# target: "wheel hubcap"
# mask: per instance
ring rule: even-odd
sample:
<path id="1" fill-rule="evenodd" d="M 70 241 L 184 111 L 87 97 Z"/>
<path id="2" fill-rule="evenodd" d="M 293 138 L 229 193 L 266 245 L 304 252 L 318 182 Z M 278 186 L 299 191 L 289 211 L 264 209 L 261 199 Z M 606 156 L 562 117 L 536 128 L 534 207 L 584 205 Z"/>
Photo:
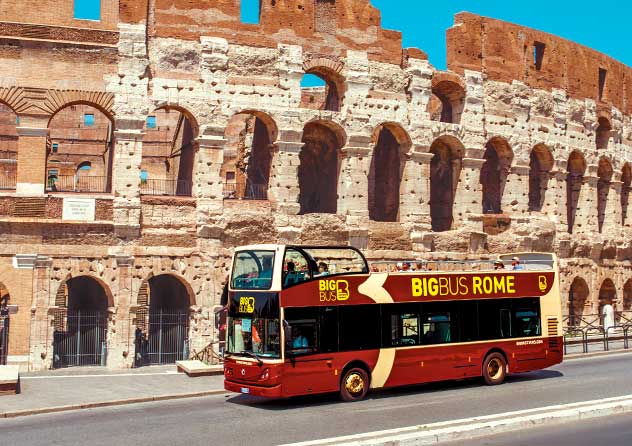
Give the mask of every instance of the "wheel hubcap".
<path id="1" fill-rule="evenodd" d="M 363 377 L 356 373 L 353 373 L 348 376 L 345 382 L 345 387 L 348 392 L 354 394 L 358 394 L 362 392 L 364 388 L 364 382 Z"/>
<path id="2" fill-rule="evenodd" d="M 488 374 L 491 378 L 495 380 L 501 377 L 502 373 L 502 364 L 500 360 L 496 358 L 495 358 L 491 360 L 490 360 L 487 367 Z"/>

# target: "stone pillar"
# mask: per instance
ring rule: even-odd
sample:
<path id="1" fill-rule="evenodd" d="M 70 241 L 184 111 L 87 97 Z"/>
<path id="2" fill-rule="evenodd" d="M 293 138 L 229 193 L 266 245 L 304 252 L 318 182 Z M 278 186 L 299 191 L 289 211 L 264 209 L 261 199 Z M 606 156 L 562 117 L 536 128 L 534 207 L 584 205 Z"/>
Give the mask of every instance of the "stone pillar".
<path id="1" fill-rule="evenodd" d="M 299 197 L 300 193 L 299 180 L 298 174 L 300 163 L 300 153 L 304 145 L 301 139 L 301 133 L 292 131 L 280 131 L 280 140 L 275 144 L 276 148 L 273 159 L 270 177 L 269 198 L 276 210 L 281 213 L 289 215 L 298 215 L 300 211 Z"/>
<path id="2" fill-rule="evenodd" d="M 610 188 L 605 209 L 605 217 L 602 232 L 613 236 L 616 235 L 621 227 L 622 216 L 621 201 L 621 193 L 623 185 L 622 181 L 613 181 L 610 182 L 609 188 Z"/>
<path id="3" fill-rule="evenodd" d="M 35 371 L 48 369 L 52 366 L 53 360 L 53 332 L 54 328 L 51 323 L 54 316 L 55 309 L 51 303 L 51 292 L 50 288 L 52 259 L 35 256 L 32 262 L 33 274 L 32 286 L 33 294 L 33 298 L 31 308 L 30 352 L 29 369 Z M 20 262 L 23 266 L 25 262 Z"/>
<path id="4" fill-rule="evenodd" d="M 542 209 L 542 213 L 557 225 L 559 232 L 566 232 L 568 228 L 566 203 L 567 201 L 567 185 L 566 181 L 567 175 L 563 170 L 557 169 L 548 172 L 549 184 Z"/>
<path id="5" fill-rule="evenodd" d="M 50 130 L 39 123 L 40 127 L 17 127 L 18 139 L 17 170 L 17 178 L 16 193 L 19 195 L 43 195 L 45 191 L 47 154 L 47 140 Z"/>
<path id="6" fill-rule="evenodd" d="M 527 212 L 529 204 L 529 180 L 530 166 L 516 165 L 509 169 L 504 185 L 504 191 L 501 202 L 501 207 L 504 213 L 509 213 L 518 216 Z"/>
<path id="7" fill-rule="evenodd" d="M 371 148 L 366 146 L 354 146 L 345 147 L 341 149 L 341 153 L 342 157 L 338 185 L 338 193 L 337 214 L 344 215 L 368 218 L 369 214 L 368 203 L 368 173 L 370 168 L 371 156 Z"/>
<path id="8" fill-rule="evenodd" d="M 468 215 L 473 214 L 482 214 L 482 186 L 480 182 L 480 171 L 485 161 L 478 158 L 464 158 L 462 161 L 462 167 L 460 177 L 456 188 L 454 208 L 454 226 L 459 227 L 467 222 Z"/>
<path id="9" fill-rule="evenodd" d="M 108 353 L 107 364 L 108 368 L 132 368 L 134 360 L 134 327 L 132 323 L 131 307 L 134 299 L 133 292 L 133 286 L 132 269 L 134 262 L 134 257 L 121 255 L 117 255 L 115 258 L 118 271 L 118 289 L 115 312 L 112 316 L 111 322 L 115 331 L 108 339 Z"/>
<path id="10" fill-rule="evenodd" d="M 408 154 L 408 158 L 404 166 L 400 191 L 400 221 L 404 223 L 410 223 L 416 225 L 426 225 L 429 232 L 431 223 L 430 208 L 430 164 L 434 155 L 425 151 L 413 151 Z M 427 150 L 423 148 L 419 150 Z"/>
<path id="11" fill-rule="evenodd" d="M 578 202 L 573 233 L 577 234 L 582 233 L 598 233 L 598 184 L 599 178 L 596 176 L 583 176 L 582 187 L 580 192 Z"/>
<path id="12" fill-rule="evenodd" d="M 144 134 L 142 130 L 145 121 L 139 120 L 117 120 L 117 129 L 114 133 L 114 151 L 112 175 L 112 187 L 114 195 L 113 207 L 114 211 L 114 225 L 116 236 L 123 238 L 133 238 L 139 236 L 140 232 L 141 207 L 140 194 L 140 169 L 142 158 L 142 142 Z"/>
<path id="13" fill-rule="evenodd" d="M 221 128 L 206 130 L 204 135 L 197 139 L 198 151 L 196 167 L 194 177 L 194 186 L 193 193 L 197 200 L 197 217 L 198 233 L 201 237 L 210 238 L 218 238 L 221 234 L 214 225 L 215 218 L 223 213 L 223 179 L 221 175 L 221 171 L 224 160 L 224 149 L 225 141 Z"/>

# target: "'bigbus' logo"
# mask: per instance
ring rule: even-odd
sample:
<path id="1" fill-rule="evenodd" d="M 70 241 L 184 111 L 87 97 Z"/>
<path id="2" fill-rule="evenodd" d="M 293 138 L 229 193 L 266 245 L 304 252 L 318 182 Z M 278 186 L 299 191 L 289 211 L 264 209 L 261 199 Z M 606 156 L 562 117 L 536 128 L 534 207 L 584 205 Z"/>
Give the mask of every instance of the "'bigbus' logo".
<path id="1" fill-rule="evenodd" d="M 244 313 L 251 314 L 255 312 L 255 298 L 253 297 L 240 297 L 239 311 L 240 313 Z"/>
<path id="2" fill-rule="evenodd" d="M 539 276 L 539 288 L 541 292 L 546 292 L 547 288 L 548 288 L 547 277 L 545 276 Z"/>
<path id="3" fill-rule="evenodd" d="M 319 292 L 320 302 L 326 302 L 345 301 L 350 298 L 349 283 L 345 280 L 319 280 Z"/>

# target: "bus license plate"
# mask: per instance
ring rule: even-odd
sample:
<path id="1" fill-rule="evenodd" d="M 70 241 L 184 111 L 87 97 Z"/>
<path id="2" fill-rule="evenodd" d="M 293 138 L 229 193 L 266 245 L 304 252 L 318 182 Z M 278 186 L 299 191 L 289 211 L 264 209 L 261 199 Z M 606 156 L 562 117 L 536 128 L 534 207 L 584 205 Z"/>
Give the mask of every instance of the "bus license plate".
<path id="1" fill-rule="evenodd" d="M 250 393 L 250 389 L 242 387 L 241 389 L 240 387 L 240 392 L 244 394 L 248 394 Z"/>

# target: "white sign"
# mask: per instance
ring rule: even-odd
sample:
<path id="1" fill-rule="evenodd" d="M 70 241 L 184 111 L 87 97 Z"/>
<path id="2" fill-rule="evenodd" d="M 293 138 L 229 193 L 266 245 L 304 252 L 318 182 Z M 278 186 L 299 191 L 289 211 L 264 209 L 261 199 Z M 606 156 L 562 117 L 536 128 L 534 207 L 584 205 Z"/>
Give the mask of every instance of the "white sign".
<path id="1" fill-rule="evenodd" d="M 63 207 L 62 220 L 85 221 L 95 221 L 95 215 L 96 201 L 95 199 L 77 198 L 63 198 Z"/>

